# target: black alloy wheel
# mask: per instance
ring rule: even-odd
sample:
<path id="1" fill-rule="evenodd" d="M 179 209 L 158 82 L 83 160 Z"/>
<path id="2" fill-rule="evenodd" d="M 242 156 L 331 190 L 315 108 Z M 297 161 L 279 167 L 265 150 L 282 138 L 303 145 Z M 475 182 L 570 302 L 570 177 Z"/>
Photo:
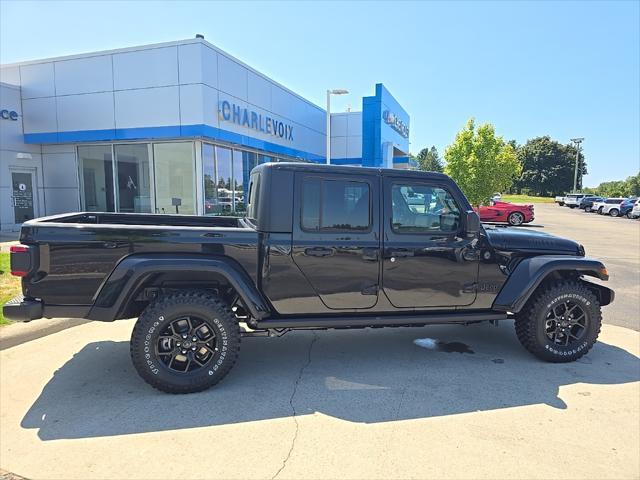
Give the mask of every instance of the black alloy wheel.
<path id="1" fill-rule="evenodd" d="M 586 332 L 588 327 L 588 318 L 585 312 L 577 302 L 569 300 L 559 304 L 555 305 L 549 309 L 545 321 L 545 331 L 547 338 L 555 344 L 566 347 L 570 347 L 579 343 Z"/>

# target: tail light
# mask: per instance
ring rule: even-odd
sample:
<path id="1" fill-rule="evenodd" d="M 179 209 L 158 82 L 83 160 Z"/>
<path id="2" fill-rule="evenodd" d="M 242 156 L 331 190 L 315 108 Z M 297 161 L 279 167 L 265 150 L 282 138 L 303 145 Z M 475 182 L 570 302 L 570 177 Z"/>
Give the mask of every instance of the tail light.
<path id="1" fill-rule="evenodd" d="M 24 277 L 31 271 L 32 265 L 32 259 L 30 249 L 30 247 L 25 245 L 14 245 L 10 247 L 10 272 L 12 276 Z"/>

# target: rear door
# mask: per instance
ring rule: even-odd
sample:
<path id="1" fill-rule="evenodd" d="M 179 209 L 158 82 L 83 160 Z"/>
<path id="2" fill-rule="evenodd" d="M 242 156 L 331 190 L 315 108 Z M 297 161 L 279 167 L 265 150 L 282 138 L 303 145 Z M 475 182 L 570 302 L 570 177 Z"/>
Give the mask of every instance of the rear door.
<path id="1" fill-rule="evenodd" d="M 463 233 L 463 217 L 465 213 L 461 199 L 444 184 L 427 180 L 385 177 L 383 187 L 384 196 L 383 253 L 382 275 L 384 292 L 394 306 L 401 308 L 421 308 L 463 306 L 470 305 L 475 301 L 479 262 L 474 241 Z"/>
<path id="2" fill-rule="evenodd" d="M 332 175 L 298 172 L 295 177 L 293 251 L 293 260 L 328 309 L 364 309 L 373 307 L 378 299 L 380 246 L 379 229 L 379 178 L 375 175 L 348 175 Z"/>

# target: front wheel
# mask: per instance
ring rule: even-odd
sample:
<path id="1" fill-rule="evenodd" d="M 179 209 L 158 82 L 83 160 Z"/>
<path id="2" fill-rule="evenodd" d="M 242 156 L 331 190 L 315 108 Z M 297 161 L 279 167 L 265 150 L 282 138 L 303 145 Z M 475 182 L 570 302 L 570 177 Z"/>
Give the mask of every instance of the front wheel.
<path id="1" fill-rule="evenodd" d="M 521 225 L 524 221 L 524 216 L 522 213 L 518 212 L 512 212 L 508 217 L 507 221 L 508 221 L 509 225 L 513 226 L 517 226 Z"/>
<path id="2" fill-rule="evenodd" d="M 236 360 L 240 345 L 239 325 L 231 310 L 216 297 L 205 292 L 184 292 L 163 297 L 150 304 L 139 318 L 132 333 L 130 347 L 131 356 L 134 366 L 141 377 L 154 388 L 169 393 L 192 393 L 207 389 L 219 382 L 230 371 Z"/>
<path id="3" fill-rule="evenodd" d="M 515 326 L 518 339 L 527 350 L 542 360 L 555 363 L 574 361 L 586 354 L 597 340 L 601 326 L 601 310 L 598 300 L 592 291 L 577 281 L 566 281 L 539 288 L 528 301 L 523 310 L 516 315 Z"/>
<path id="4" fill-rule="evenodd" d="M 603 207 L 599 207 L 597 211 L 598 214 L 602 215 L 603 213 Z"/>

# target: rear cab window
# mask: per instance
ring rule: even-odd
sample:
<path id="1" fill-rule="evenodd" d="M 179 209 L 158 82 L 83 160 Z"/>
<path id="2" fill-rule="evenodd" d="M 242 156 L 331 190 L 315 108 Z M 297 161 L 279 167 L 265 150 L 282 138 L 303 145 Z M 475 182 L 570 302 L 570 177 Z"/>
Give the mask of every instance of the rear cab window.
<path id="1" fill-rule="evenodd" d="M 316 177 L 307 177 L 303 179 L 302 186 L 301 216 L 300 220 L 301 230 L 309 232 L 358 232 L 363 233 L 371 230 L 371 191 L 368 183 L 364 182 L 336 179 L 324 179 Z"/>

